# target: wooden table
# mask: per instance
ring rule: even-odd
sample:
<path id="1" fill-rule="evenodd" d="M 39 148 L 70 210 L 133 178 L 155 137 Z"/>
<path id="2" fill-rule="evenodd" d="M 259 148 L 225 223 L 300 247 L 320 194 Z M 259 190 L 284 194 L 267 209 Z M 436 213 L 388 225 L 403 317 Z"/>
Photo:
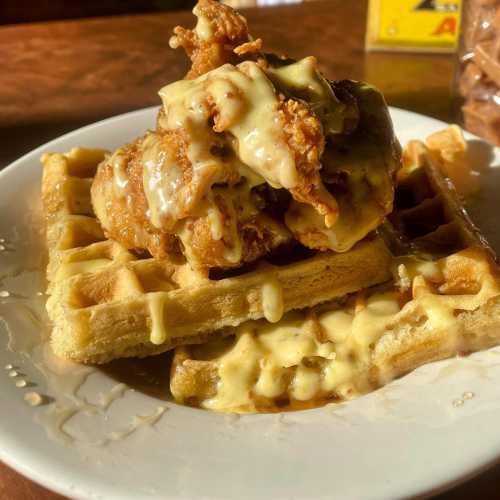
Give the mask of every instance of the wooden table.
<path id="1" fill-rule="evenodd" d="M 108 116 L 158 103 L 157 91 L 163 84 L 179 78 L 186 72 L 187 64 L 182 52 L 168 49 L 168 37 L 176 24 L 192 25 L 192 16 L 187 11 L 163 14 L 128 16 L 0 27 L 0 168 L 31 149 L 65 132 Z M 311 54 L 317 56 L 325 73 L 331 78 L 365 79 L 379 86 L 385 93 L 389 104 L 417 111 L 449 121 L 453 120 L 452 90 L 454 59 L 451 55 L 366 54 L 364 50 L 366 0 L 331 0 L 323 2 L 245 10 L 252 33 L 264 38 L 265 49 L 287 53 L 297 58 Z M 5 500 L 55 500 L 63 497 L 47 491 L 0 463 L 0 499 Z M 440 495 L 440 499 L 498 498 L 496 485 L 500 482 L 500 466 L 446 494 Z"/>
<path id="2" fill-rule="evenodd" d="M 188 11 L 162 14 L 126 16 L 0 27 L 0 134 L 3 146 L 0 150 L 0 168 L 29 150 L 67 131 L 108 116 L 159 103 L 157 91 L 165 83 L 182 77 L 188 65 L 181 51 L 168 49 L 168 40 L 173 27 L 178 24 L 191 25 L 194 17 Z M 287 53 L 297 58 L 312 54 L 317 56 L 325 73 L 331 78 L 366 78 L 382 88 L 391 104 L 447 119 L 451 118 L 451 80 L 454 60 L 449 56 L 430 56 L 399 54 L 365 54 L 364 47 L 366 0 L 331 0 L 327 1 L 271 8 L 251 9 L 246 11 L 251 31 L 263 37 L 266 49 Z"/>

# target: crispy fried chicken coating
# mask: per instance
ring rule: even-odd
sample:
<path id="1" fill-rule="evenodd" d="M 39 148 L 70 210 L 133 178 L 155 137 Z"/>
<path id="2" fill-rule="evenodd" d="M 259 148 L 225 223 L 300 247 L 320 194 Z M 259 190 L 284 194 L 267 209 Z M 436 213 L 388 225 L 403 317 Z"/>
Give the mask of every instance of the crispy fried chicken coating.
<path id="1" fill-rule="evenodd" d="M 196 27 L 192 30 L 180 26 L 174 27 L 174 34 L 170 40 L 170 46 L 175 49 L 182 46 L 193 63 L 185 78 L 193 79 L 226 63 L 236 64 L 242 60 L 238 56 L 247 56 L 260 51 L 263 42 L 259 39 L 252 41 L 249 37 L 246 19 L 230 7 L 215 0 L 200 0 L 193 10 L 198 20 Z"/>
<path id="2" fill-rule="evenodd" d="M 186 140 L 181 131 L 160 130 L 153 132 L 148 132 L 145 136 L 118 150 L 100 165 L 92 187 L 92 198 L 95 212 L 108 236 L 135 250 L 147 249 L 154 257 L 165 258 L 174 253 L 183 252 L 193 267 L 202 268 L 220 267 L 227 268 L 250 262 L 268 253 L 275 248 L 291 241 L 290 233 L 283 224 L 260 213 L 259 206 L 263 206 L 263 200 L 249 188 L 245 179 L 241 179 L 234 169 L 227 167 L 224 171 L 224 161 L 220 170 L 218 180 L 225 184 L 239 182 L 236 186 L 216 189 L 208 196 L 203 196 L 206 192 L 205 188 L 200 186 L 206 179 L 194 183 L 192 167 L 186 156 Z M 144 168 L 157 168 L 162 180 L 169 179 L 169 169 L 184 166 L 181 175 L 177 179 L 169 201 L 176 207 L 175 218 L 163 217 L 159 228 L 151 223 L 151 210 L 144 188 Z"/>
<path id="3" fill-rule="evenodd" d="M 305 103 L 292 99 L 281 99 L 279 112 L 286 140 L 293 154 L 296 166 L 300 179 L 296 187 L 289 189 L 295 200 L 312 206 L 320 216 L 323 216 L 328 227 L 334 224 L 338 212 L 336 203 L 323 184 L 320 174 L 321 165 L 320 158 L 323 152 L 325 143 L 322 126 L 319 120 Z"/>
<path id="4" fill-rule="evenodd" d="M 226 189 L 216 189 L 213 198 L 213 203 L 208 210 L 208 216 L 194 217 L 186 220 L 180 233 L 181 242 L 189 262 L 197 266 L 212 268 L 224 268 L 237 267 L 244 263 L 251 262 L 270 253 L 274 249 L 287 244 L 291 241 L 291 235 L 285 225 L 274 220 L 257 209 L 255 195 L 243 187 Z"/>
<path id="5" fill-rule="evenodd" d="M 127 248 L 141 250 L 147 249 L 151 254 L 164 259 L 170 254 L 180 252 L 174 236 L 160 231 L 152 225 L 146 215 L 148 207 L 141 181 L 133 167 L 140 162 L 139 139 L 119 149 L 109 158 L 102 162 L 98 169 L 91 188 L 92 200 L 94 210 L 105 232 L 106 236 L 120 242 Z M 122 183 L 115 178 L 118 170 Z"/>
<path id="6" fill-rule="evenodd" d="M 334 83 L 337 93 L 347 99 L 355 98 L 359 104 L 360 114 L 359 121 L 355 129 L 345 136 L 337 138 L 325 147 L 325 152 L 322 158 L 322 177 L 326 187 L 339 203 L 339 216 L 337 222 L 330 228 L 326 227 L 321 217 L 308 205 L 292 201 L 285 219 L 295 238 L 308 247 L 323 250 L 347 251 L 356 243 L 381 224 L 385 216 L 391 212 L 394 197 L 393 180 L 396 171 L 400 165 L 400 147 L 394 135 L 391 122 L 384 99 L 375 88 L 360 82 L 343 81 Z"/>
<path id="7" fill-rule="evenodd" d="M 159 259 L 183 254 L 192 267 L 200 269 L 233 268 L 258 259 L 284 246 L 291 246 L 294 240 L 316 250 L 346 251 L 378 226 L 392 208 L 394 171 L 399 167 L 400 154 L 384 100 L 377 90 L 358 82 L 328 82 L 320 73 L 314 56 L 296 62 L 261 53 L 262 42 L 249 36 L 245 19 L 229 7 L 214 0 L 200 0 L 193 11 L 199 20 L 194 30 L 176 27 L 169 45 L 184 48 L 193 65 L 186 78 L 160 89 L 163 105 L 158 115 L 156 129 L 117 151 L 100 165 L 92 187 L 92 199 L 95 211 L 107 235 L 131 249 L 149 252 Z"/>

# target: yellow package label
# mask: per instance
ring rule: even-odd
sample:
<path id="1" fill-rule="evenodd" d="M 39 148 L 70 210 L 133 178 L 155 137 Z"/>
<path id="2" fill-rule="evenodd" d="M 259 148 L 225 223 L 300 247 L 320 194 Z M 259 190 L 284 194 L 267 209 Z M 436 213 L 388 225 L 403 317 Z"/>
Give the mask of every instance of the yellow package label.
<path id="1" fill-rule="evenodd" d="M 366 43 L 368 49 L 433 50 L 454 50 L 456 46 L 459 32 L 461 5 L 461 0 L 369 0 L 368 25 Z"/>

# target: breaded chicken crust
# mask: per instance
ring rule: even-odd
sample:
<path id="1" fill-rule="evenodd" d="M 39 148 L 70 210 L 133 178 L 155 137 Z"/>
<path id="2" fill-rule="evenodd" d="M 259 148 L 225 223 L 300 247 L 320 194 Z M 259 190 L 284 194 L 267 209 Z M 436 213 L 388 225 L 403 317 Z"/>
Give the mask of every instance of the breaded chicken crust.
<path id="1" fill-rule="evenodd" d="M 92 189 L 93 208 L 107 236 L 138 252 L 147 251 L 155 257 L 163 259 L 181 254 L 197 269 L 234 268 L 261 258 L 283 246 L 289 247 L 295 241 L 315 250 L 345 252 L 379 225 L 392 208 L 394 171 L 399 167 L 400 156 L 385 102 L 377 90 L 358 82 L 328 82 L 319 71 L 314 56 L 297 62 L 261 53 L 262 41 L 249 36 L 246 19 L 229 7 L 214 0 L 200 0 L 193 11 L 199 20 L 193 30 L 177 26 L 169 45 L 183 48 L 192 61 L 192 67 L 185 79 L 160 89 L 163 105 L 158 115 L 156 129 L 118 150 L 99 167 Z"/>
<path id="2" fill-rule="evenodd" d="M 193 79 L 226 63 L 236 64 L 241 61 L 238 56 L 259 52 L 262 46 L 262 42 L 258 40 L 252 41 L 249 37 L 246 19 L 230 7 L 213 0 L 200 0 L 193 11 L 199 20 L 195 29 L 187 29 L 180 26 L 174 27 L 174 33 L 169 42 L 172 49 L 182 47 L 193 64 L 186 76 L 187 79 Z"/>

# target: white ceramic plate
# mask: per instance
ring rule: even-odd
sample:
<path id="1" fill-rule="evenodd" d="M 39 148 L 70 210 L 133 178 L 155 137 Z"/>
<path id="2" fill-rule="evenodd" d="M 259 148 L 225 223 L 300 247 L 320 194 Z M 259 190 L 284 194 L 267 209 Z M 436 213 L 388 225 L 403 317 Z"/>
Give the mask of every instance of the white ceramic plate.
<path id="1" fill-rule="evenodd" d="M 152 498 L 293 498 L 390 499 L 437 492 L 479 471 L 500 457 L 500 350 L 495 349 L 467 357 L 430 364 L 376 392 L 346 404 L 280 415 L 226 416 L 166 403 L 136 391 L 125 391 L 101 372 L 73 374 L 62 366 L 59 380 L 74 386 L 83 381 L 75 397 L 64 396 L 64 385 L 56 388 L 52 374 L 47 380 L 32 362 L 30 337 L 43 331 L 37 318 L 44 300 L 38 294 L 44 287 L 38 265 L 40 250 L 34 234 L 41 169 L 38 157 L 46 151 L 66 151 L 76 145 L 113 149 L 154 126 L 156 109 L 149 108 L 96 123 L 54 140 L 18 160 L 0 174 L 0 236 L 6 249 L 0 252 L 0 289 L 12 292 L 0 302 L 0 386 L 0 459 L 35 481 L 68 496 L 79 498 L 133 499 Z M 500 242 L 494 226 L 498 215 L 491 207 L 500 190 L 499 169 L 484 173 L 485 188 L 472 211 L 494 243 Z M 392 115 L 401 142 L 425 136 L 445 125 L 439 121 L 393 108 Z M 56 399 L 52 404 L 33 408 L 24 403 L 23 394 L 35 389 Z M 472 149 L 479 162 L 497 163 L 498 154 L 475 140 Z M 53 439 L 55 421 L 46 416 L 51 411 L 63 419 L 73 407 L 75 415 L 65 423 L 65 440 L 58 431 Z M 22 378 L 37 386 L 19 389 L 14 383 Z M 10 377 L 6 365 L 13 364 L 21 375 Z M 116 400 L 106 408 L 105 401 L 113 387 Z M 150 415 L 141 426 L 136 415 Z"/>

